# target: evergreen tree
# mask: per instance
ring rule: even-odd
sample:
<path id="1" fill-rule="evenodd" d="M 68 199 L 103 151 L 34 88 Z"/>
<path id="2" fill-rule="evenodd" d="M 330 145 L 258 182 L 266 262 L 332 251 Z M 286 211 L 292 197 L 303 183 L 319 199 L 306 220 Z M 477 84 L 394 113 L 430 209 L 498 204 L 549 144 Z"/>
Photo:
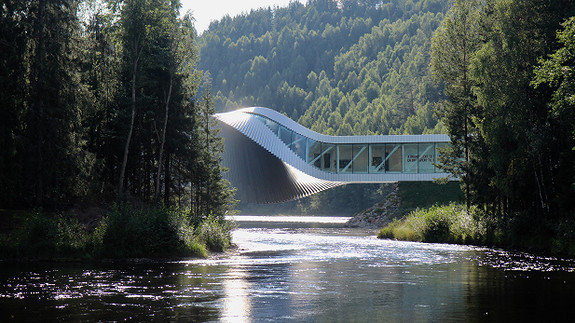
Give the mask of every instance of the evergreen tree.
<path id="1" fill-rule="evenodd" d="M 211 91 L 209 85 L 203 94 L 197 117 L 200 129 L 198 139 L 201 152 L 197 164 L 196 179 L 195 186 L 192 191 L 193 210 L 195 214 L 212 215 L 222 219 L 227 210 L 231 209 L 235 203 L 233 199 L 233 191 L 229 187 L 229 182 L 222 177 L 222 172 L 225 171 L 221 165 L 222 157 L 224 146 L 223 139 L 218 136 L 219 130 L 217 122 L 212 116 L 215 112 Z"/>
<path id="2" fill-rule="evenodd" d="M 476 92 L 478 103 L 484 111 L 480 124 L 482 138 L 486 145 L 487 162 L 489 172 L 481 175 L 490 178 L 488 187 L 484 187 L 482 195 L 489 196 L 487 192 L 496 193 L 491 202 L 503 214 L 512 215 L 522 212 L 528 212 L 534 214 L 548 214 L 552 211 L 551 198 L 556 175 L 553 170 L 556 162 L 552 148 L 556 146 L 553 120 L 549 119 L 546 104 L 549 95 L 543 91 L 535 91 L 530 85 L 537 58 L 547 53 L 553 41 L 553 35 L 559 24 L 560 18 L 568 8 L 558 2 L 551 3 L 547 1 L 535 0 L 499 1 L 488 2 L 482 19 L 485 38 L 481 48 L 477 51 L 472 69 L 473 76 L 477 83 Z"/>
<path id="3" fill-rule="evenodd" d="M 69 203 L 75 197 L 81 196 L 86 193 L 87 177 L 91 160 L 84 149 L 81 111 L 85 105 L 85 89 L 79 80 L 77 61 L 78 49 L 76 41 L 79 29 L 77 14 L 78 6 L 77 1 L 69 0 L 45 1 L 38 0 L 27 3 L 26 14 L 27 44 L 25 57 L 27 88 L 26 99 L 22 106 L 24 112 L 23 177 L 27 200 L 35 205 L 44 206 L 56 206 L 63 203 Z"/>
<path id="4" fill-rule="evenodd" d="M 549 109 L 549 117 L 552 121 L 555 135 L 553 148 L 555 152 L 552 156 L 557 159 L 555 166 L 559 175 L 554 176 L 555 186 L 553 193 L 557 195 L 554 202 L 558 204 L 558 211 L 568 214 L 572 207 L 570 202 L 573 198 L 573 192 L 571 188 L 575 180 L 574 174 L 575 170 L 574 160 L 575 134 L 575 75 L 573 69 L 575 62 L 575 18 L 571 17 L 562 24 L 563 28 L 556 34 L 561 47 L 545 58 L 540 58 L 539 63 L 535 70 L 535 75 L 532 84 L 536 89 L 545 91 L 547 86 L 552 92 L 551 100 L 548 105 Z"/>
<path id="5" fill-rule="evenodd" d="M 474 158 L 479 158 L 480 148 L 474 149 L 480 143 L 472 144 L 473 138 L 478 142 L 478 129 L 473 121 L 481 117 L 475 109 L 477 103 L 472 90 L 475 85 L 470 73 L 471 63 L 473 56 L 480 46 L 479 20 L 479 1 L 472 1 L 456 0 L 432 39 L 431 54 L 431 69 L 435 77 L 443 82 L 444 86 L 443 92 L 449 98 L 439 103 L 439 110 L 449 132 L 452 145 L 444 148 L 441 162 L 441 167 L 454 176 L 461 178 L 465 188 L 468 211 L 471 203 L 470 189 L 471 179 L 478 176 L 471 167 L 471 150 L 474 150 Z"/>
<path id="6" fill-rule="evenodd" d="M 0 24 L 0 98 L 0 142 L 0 169 L 2 173 L 0 177 L 0 207 L 13 207 L 22 202 L 24 190 L 22 177 L 24 173 L 22 166 L 23 158 L 22 136 L 25 125 L 23 121 L 23 112 L 26 84 L 26 73 L 24 61 L 27 43 L 25 17 L 26 9 L 25 4 L 20 1 L 5 1 L 1 7 Z"/>

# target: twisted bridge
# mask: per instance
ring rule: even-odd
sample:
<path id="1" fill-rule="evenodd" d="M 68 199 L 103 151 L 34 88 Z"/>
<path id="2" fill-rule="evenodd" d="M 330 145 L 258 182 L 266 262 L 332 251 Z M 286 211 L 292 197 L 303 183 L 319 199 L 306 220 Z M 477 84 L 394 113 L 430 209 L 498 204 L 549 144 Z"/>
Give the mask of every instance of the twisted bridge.
<path id="1" fill-rule="evenodd" d="M 334 187 L 350 183 L 382 183 L 404 181 L 431 181 L 435 178 L 447 177 L 449 175 L 434 166 L 437 162 L 438 148 L 449 144 L 449 136 L 441 134 L 423 135 L 328 136 L 310 130 L 274 110 L 258 107 L 252 107 L 214 115 L 222 124 L 222 135 L 225 139 L 225 150 L 223 156 L 223 163 L 230 171 L 225 175 L 238 190 L 236 197 L 246 202 L 263 203 L 273 203 L 302 198 Z"/>

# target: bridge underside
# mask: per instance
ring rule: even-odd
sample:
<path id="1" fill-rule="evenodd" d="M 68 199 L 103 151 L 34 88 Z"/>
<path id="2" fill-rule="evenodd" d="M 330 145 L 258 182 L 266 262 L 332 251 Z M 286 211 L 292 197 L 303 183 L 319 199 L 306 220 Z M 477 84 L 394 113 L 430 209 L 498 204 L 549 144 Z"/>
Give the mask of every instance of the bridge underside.
<path id="1" fill-rule="evenodd" d="M 272 110 L 264 108 L 248 108 L 214 115 L 222 124 L 222 135 L 225 140 L 225 150 L 223 156 L 223 164 L 230 170 L 224 175 L 238 189 L 236 197 L 242 201 L 254 203 L 276 203 L 305 197 L 330 188 L 350 183 L 379 183 L 403 181 L 430 181 L 436 178 L 449 176 L 436 167 L 438 148 L 449 143 L 448 137 L 444 135 L 394 136 L 349 136 L 335 137 L 318 134 L 296 123 L 292 120 Z"/>
<path id="2" fill-rule="evenodd" d="M 221 133 L 225 140 L 225 150 L 223 156 L 223 165 L 229 169 L 225 176 L 237 189 L 236 198 L 251 203 L 274 203 L 302 198 L 330 188 L 345 184 L 344 183 L 324 181 L 308 176 L 285 163 L 259 145 L 230 126 L 224 125 Z"/>

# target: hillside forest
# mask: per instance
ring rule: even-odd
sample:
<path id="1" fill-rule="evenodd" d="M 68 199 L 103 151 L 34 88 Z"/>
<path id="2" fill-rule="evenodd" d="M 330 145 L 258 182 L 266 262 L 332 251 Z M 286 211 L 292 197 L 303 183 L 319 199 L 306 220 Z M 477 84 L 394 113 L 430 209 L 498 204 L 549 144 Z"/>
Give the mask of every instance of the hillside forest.
<path id="1" fill-rule="evenodd" d="M 201 69 L 209 74 L 218 111 L 229 110 L 244 106 L 265 106 L 280 111 L 301 124 L 322 134 L 337 135 L 449 133 L 454 147 L 444 152 L 443 167 L 461 180 L 468 209 L 474 206 L 493 216 L 511 219 L 562 219 L 571 215 L 575 183 L 573 85 L 573 21 L 574 7 L 571 1 L 513 0 L 462 1 L 458 0 L 393 0 L 359 1 L 310 0 L 305 3 L 293 2 L 286 8 L 265 8 L 215 22 L 199 38 Z"/>
<path id="2" fill-rule="evenodd" d="M 227 17 L 212 23 L 199 39 L 200 51 L 200 68 L 210 74 L 217 108 L 222 110 L 233 109 L 239 106 L 265 106 L 284 113 L 301 124 L 318 132 L 334 135 L 397 134 L 442 132 L 433 114 L 434 104 L 441 98 L 441 85 L 434 82 L 429 67 L 431 37 L 440 24 L 451 2 L 444 0 L 406 1 L 402 0 L 380 1 L 343 1 L 319 0 L 306 3 L 292 2 L 289 7 L 260 9 L 233 18 Z"/>

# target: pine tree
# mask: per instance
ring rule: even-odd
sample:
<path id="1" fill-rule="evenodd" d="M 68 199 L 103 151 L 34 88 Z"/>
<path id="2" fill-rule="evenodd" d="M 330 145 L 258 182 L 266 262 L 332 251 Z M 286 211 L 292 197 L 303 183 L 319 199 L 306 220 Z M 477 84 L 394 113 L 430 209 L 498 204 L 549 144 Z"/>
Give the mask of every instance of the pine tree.
<path id="1" fill-rule="evenodd" d="M 431 69 L 435 77 L 444 83 L 444 92 L 448 99 L 439 102 L 440 111 L 449 133 L 452 145 L 444 149 L 442 156 L 441 164 L 444 169 L 455 176 L 461 178 L 465 188 L 468 211 L 471 203 L 470 188 L 471 177 L 476 175 L 471 173 L 470 165 L 471 159 L 472 137 L 477 137 L 477 129 L 472 120 L 478 117 L 475 112 L 476 100 L 472 90 L 474 83 L 470 73 L 471 61 L 474 54 L 480 46 L 479 21 L 478 22 L 479 3 L 475 1 L 456 0 L 432 39 L 432 50 Z"/>
<path id="2" fill-rule="evenodd" d="M 198 137 L 200 149 L 200 153 L 196 168 L 197 181 L 194 190 L 195 195 L 192 199 L 195 203 L 195 210 L 196 214 L 212 215 L 222 219 L 226 211 L 234 206 L 233 193 L 229 186 L 229 182 L 223 179 L 222 174 L 224 170 L 221 164 L 224 146 L 223 139 L 217 135 L 220 130 L 217 126 L 217 122 L 212 116 L 215 112 L 211 91 L 209 86 L 204 91 L 199 107 L 197 119 L 200 131 Z"/>
<path id="3" fill-rule="evenodd" d="M 81 111 L 85 103 L 85 89 L 80 82 L 77 63 L 77 39 L 79 28 L 77 15 L 78 3 L 72 0 L 60 0 L 52 1 L 36 0 L 29 2 L 26 13 L 28 41 L 25 62 L 27 69 L 26 79 L 28 83 L 25 105 L 25 145 L 28 149 L 24 151 L 24 182 L 30 196 L 29 201 L 35 205 L 44 206 L 56 206 L 68 203 L 74 198 L 85 194 L 87 189 L 87 174 L 90 169 L 91 159 L 84 150 Z"/>
<path id="4" fill-rule="evenodd" d="M 0 138 L 0 173 L 0 208 L 14 207 L 21 203 L 24 192 L 22 178 L 24 171 L 22 167 L 23 158 L 22 154 L 23 150 L 22 143 L 18 138 L 22 137 L 24 124 L 23 119 L 23 111 L 26 84 L 24 59 L 26 52 L 26 29 L 24 13 L 26 8 L 24 3 L 20 1 L 5 1 L 0 8 L 0 95 Z"/>

